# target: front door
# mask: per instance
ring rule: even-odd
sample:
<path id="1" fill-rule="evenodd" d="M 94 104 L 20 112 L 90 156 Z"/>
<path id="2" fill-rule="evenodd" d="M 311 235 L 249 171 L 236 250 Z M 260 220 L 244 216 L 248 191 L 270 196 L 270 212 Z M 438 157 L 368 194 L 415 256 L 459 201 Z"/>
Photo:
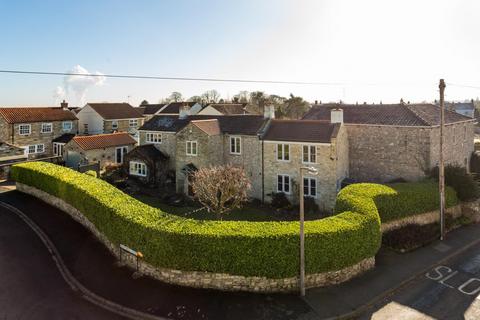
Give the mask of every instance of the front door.
<path id="1" fill-rule="evenodd" d="M 121 147 L 118 147 L 116 148 L 115 161 L 117 164 L 121 164 L 123 163 L 124 155 L 128 152 L 128 148 L 125 146 Z"/>
<path id="2" fill-rule="evenodd" d="M 62 143 L 58 143 L 54 142 L 53 145 L 53 153 L 55 156 L 59 156 L 59 157 L 63 156 L 64 152 L 64 144 Z"/>

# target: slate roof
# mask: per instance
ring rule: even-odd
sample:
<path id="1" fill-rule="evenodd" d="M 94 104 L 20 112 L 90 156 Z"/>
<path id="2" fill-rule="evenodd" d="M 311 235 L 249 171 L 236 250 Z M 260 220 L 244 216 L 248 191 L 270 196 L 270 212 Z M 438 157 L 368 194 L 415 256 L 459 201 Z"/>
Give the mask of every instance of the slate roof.
<path id="1" fill-rule="evenodd" d="M 193 115 L 183 119 L 179 119 L 178 116 L 172 115 L 156 115 L 149 120 L 140 128 L 140 130 L 153 131 L 177 132 L 184 128 L 190 121 L 197 120 L 218 119 L 220 129 L 222 133 L 233 134 L 256 135 L 263 126 L 265 122 L 264 116 L 252 115 L 233 115 L 227 116 L 219 115 L 221 116 L 209 115 Z"/>
<path id="2" fill-rule="evenodd" d="M 34 122 L 55 121 L 69 121 L 78 120 L 76 116 L 71 112 L 58 107 L 2 107 L 0 110 L 0 115 L 4 118 L 7 123 L 30 123 Z"/>
<path id="3" fill-rule="evenodd" d="M 262 138 L 263 140 L 276 141 L 302 142 L 323 143 L 330 143 L 332 138 L 336 137 L 340 124 L 333 124 L 328 121 L 316 120 L 272 120 L 269 124 L 265 131 Z"/>
<path id="4" fill-rule="evenodd" d="M 131 105 L 127 103 L 87 103 L 93 109 L 103 118 L 107 120 L 126 119 L 139 118 L 143 118 L 143 115 Z"/>
<path id="5" fill-rule="evenodd" d="M 335 104 L 322 104 L 315 105 L 304 115 L 303 119 L 314 120 L 330 120 L 330 109 L 339 108 L 343 109 L 344 123 L 349 124 L 362 124 L 381 125 L 404 126 L 436 126 L 440 124 L 440 112 L 438 106 L 431 104 L 390 104 L 368 105 L 363 104 L 359 105 Z M 449 110 L 445 110 L 445 123 L 450 123 L 468 121 L 472 121 L 472 119 Z"/>
<path id="6" fill-rule="evenodd" d="M 72 140 L 76 142 L 83 150 L 101 149 L 109 147 L 120 146 L 134 144 L 137 142 L 127 133 L 120 132 L 122 133 L 103 134 L 83 136 L 75 136 Z"/>
<path id="7" fill-rule="evenodd" d="M 218 119 L 210 119 L 206 120 L 194 120 L 190 122 L 208 135 L 212 136 L 213 135 L 217 135 L 221 134 L 221 133 L 220 125 Z"/>
<path id="8" fill-rule="evenodd" d="M 142 114 L 147 115 L 152 115 L 156 113 L 166 105 L 165 103 L 160 103 L 162 104 L 145 104 L 135 109 L 142 109 Z"/>
<path id="9" fill-rule="evenodd" d="M 66 133 L 52 140 L 52 142 L 65 143 L 67 143 L 71 141 L 75 135 L 76 134 Z"/>
<path id="10" fill-rule="evenodd" d="M 248 113 L 245 108 L 246 108 L 247 103 L 213 103 L 208 105 L 207 106 L 207 107 L 211 107 L 215 109 L 221 113 L 225 115 L 237 115 L 248 114 Z"/>
<path id="11" fill-rule="evenodd" d="M 146 145 L 137 146 L 127 154 L 130 158 L 139 155 L 146 158 L 154 160 L 166 160 L 170 157 L 156 148 L 154 145 L 150 144 L 146 144 Z"/>
<path id="12" fill-rule="evenodd" d="M 183 105 L 187 105 L 190 107 L 191 107 L 197 103 L 195 102 L 174 102 L 170 103 L 158 113 L 161 114 L 179 114 L 180 110 L 180 107 Z"/>

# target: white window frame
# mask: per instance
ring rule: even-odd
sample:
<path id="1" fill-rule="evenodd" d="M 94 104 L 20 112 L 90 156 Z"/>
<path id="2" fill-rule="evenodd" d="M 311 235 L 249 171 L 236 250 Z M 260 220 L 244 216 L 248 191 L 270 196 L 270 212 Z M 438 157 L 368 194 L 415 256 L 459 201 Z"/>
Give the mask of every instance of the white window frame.
<path id="1" fill-rule="evenodd" d="M 111 124 L 112 128 L 112 130 L 117 130 L 118 128 L 118 120 L 112 120 Z"/>
<path id="2" fill-rule="evenodd" d="M 193 141 L 186 141 L 186 155 L 189 156 L 197 156 L 198 154 L 198 144 L 196 140 L 191 140 Z M 195 153 L 193 153 L 193 145 L 195 145 Z"/>
<path id="3" fill-rule="evenodd" d="M 19 135 L 30 135 L 31 133 L 31 124 L 19 124 L 18 131 L 19 129 Z M 22 126 L 24 129 L 27 128 L 29 129 L 27 130 L 23 130 L 25 131 L 29 131 L 27 132 L 22 133 Z"/>
<path id="4" fill-rule="evenodd" d="M 278 193 L 284 193 L 289 195 L 292 191 L 292 180 L 290 175 L 284 174 L 277 174 L 277 178 L 276 181 L 277 187 L 276 189 Z M 286 179 L 287 177 L 288 181 L 288 191 L 285 191 Z M 281 184 L 280 185 L 279 180 L 280 176 L 282 180 Z"/>
<path id="5" fill-rule="evenodd" d="M 302 145 L 302 163 L 307 164 L 313 164 L 317 163 L 317 146 L 315 145 Z M 305 159 L 305 155 L 306 155 L 308 160 L 306 162 Z M 307 153 L 305 153 L 305 148 L 307 148 Z M 313 162 L 312 160 L 312 156 L 314 157 Z M 312 153 L 312 149 L 313 147 L 313 151 Z"/>
<path id="6" fill-rule="evenodd" d="M 27 155 L 32 154 L 36 154 L 45 153 L 45 145 L 43 144 L 36 144 L 32 145 L 29 145 L 25 146 L 25 150 Z M 29 149 L 33 148 L 33 152 L 29 152 L 32 151 Z"/>
<path id="7" fill-rule="evenodd" d="M 304 196 L 312 197 L 313 198 L 317 198 L 318 188 L 318 182 L 317 178 L 313 177 L 305 177 L 302 179 L 304 179 L 302 184 Z M 315 189 L 315 193 L 312 193 L 312 186 L 314 182 Z M 305 188 L 307 188 L 308 193 L 305 193 Z M 304 185 L 306 181 L 308 185 Z"/>
<path id="8" fill-rule="evenodd" d="M 67 132 L 68 132 L 72 131 L 73 127 L 73 122 L 71 121 L 63 121 L 62 124 L 62 131 Z M 68 127 L 70 128 L 66 128 L 66 125 L 70 126 Z"/>
<path id="9" fill-rule="evenodd" d="M 161 144 L 162 142 L 162 134 L 157 132 L 146 132 L 146 136 L 145 141 L 148 143 Z"/>
<path id="10" fill-rule="evenodd" d="M 230 139 L 230 154 L 239 155 L 241 155 L 241 148 L 242 150 L 241 143 L 241 137 L 237 136 L 231 136 Z M 237 143 L 238 140 L 238 145 Z M 238 146 L 238 151 L 237 149 Z"/>
<path id="11" fill-rule="evenodd" d="M 129 119 L 129 127 L 133 128 L 138 126 L 138 119 Z"/>
<path id="12" fill-rule="evenodd" d="M 42 135 L 44 133 L 52 133 L 53 131 L 53 124 L 51 123 L 41 123 L 41 131 Z M 49 131 L 45 131 L 45 128 L 49 128 Z"/>
<path id="13" fill-rule="evenodd" d="M 53 142 L 53 147 L 52 145 L 53 151 L 53 155 L 56 156 L 63 156 L 63 154 L 65 143 L 55 142 Z M 60 151 L 62 152 L 59 152 Z"/>
<path id="14" fill-rule="evenodd" d="M 145 163 L 137 161 L 130 161 L 129 168 L 129 174 L 131 175 L 145 177 L 147 176 L 147 166 Z"/>
<path id="15" fill-rule="evenodd" d="M 278 143 L 280 144 L 276 144 L 276 150 L 277 156 L 276 154 L 277 161 L 288 162 L 290 162 L 290 144 Z M 288 148 L 288 153 L 285 152 L 285 147 L 287 146 Z M 288 158 L 284 155 L 288 154 Z"/>

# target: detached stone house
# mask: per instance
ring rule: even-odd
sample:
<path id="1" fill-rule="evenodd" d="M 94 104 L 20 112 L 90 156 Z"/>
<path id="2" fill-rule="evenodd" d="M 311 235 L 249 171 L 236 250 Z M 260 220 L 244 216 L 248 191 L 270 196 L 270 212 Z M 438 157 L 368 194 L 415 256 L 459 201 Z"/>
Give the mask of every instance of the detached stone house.
<path id="1" fill-rule="evenodd" d="M 100 162 L 100 169 L 110 165 L 122 165 L 126 154 L 135 147 L 136 140 L 127 133 L 123 132 L 106 134 L 82 136 L 75 136 L 65 146 L 65 154 L 64 158 L 65 162 L 68 167 L 77 168 L 81 165 L 86 165 Z"/>
<path id="2" fill-rule="evenodd" d="M 361 105 L 329 104 L 314 105 L 304 118 L 310 120 L 330 120 L 331 111 L 338 108 L 342 108 L 349 146 L 349 177 L 359 181 L 389 182 L 395 179 L 418 180 L 425 177 L 425 173 L 438 164 L 439 154 L 440 108 L 432 104 L 400 104 Z M 444 159 L 447 164 L 457 164 L 469 168 L 470 157 L 474 148 L 473 144 L 475 120 L 464 116 L 452 111 L 445 110 L 445 130 Z"/>
<path id="3" fill-rule="evenodd" d="M 244 115 L 250 113 L 246 109 L 247 103 L 211 103 L 201 110 L 197 115 Z"/>
<path id="4" fill-rule="evenodd" d="M 84 135 L 120 132 L 127 132 L 133 136 L 137 136 L 137 130 L 143 125 L 144 119 L 143 115 L 138 110 L 127 103 L 88 103 L 76 113 L 79 121 L 79 133 Z"/>
<path id="5" fill-rule="evenodd" d="M 78 120 L 76 116 L 66 108 L 58 107 L 13 107 L 9 108 L 0 108 L 0 141 L 7 143 L 13 146 L 22 148 L 29 159 L 50 157 L 57 155 L 61 157 L 63 150 L 53 141 L 64 135 L 76 134 L 78 129 Z"/>

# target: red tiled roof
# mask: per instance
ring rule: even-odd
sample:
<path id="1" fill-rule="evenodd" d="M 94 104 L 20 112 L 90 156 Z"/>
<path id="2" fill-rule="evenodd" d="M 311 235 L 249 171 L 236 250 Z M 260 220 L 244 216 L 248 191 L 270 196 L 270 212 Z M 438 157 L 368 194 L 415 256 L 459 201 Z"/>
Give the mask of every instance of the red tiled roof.
<path id="1" fill-rule="evenodd" d="M 209 135 L 219 135 L 221 132 L 219 123 L 217 119 L 210 119 L 208 120 L 195 120 L 191 122 L 193 126 L 194 125 L 204 132 Z"/>
<path id="2" fill-rule="evenodd" d="M 322 104 L 319 105 L 314 105 L 311 110 L 306 113 L 303 119 L 318 120 L 330 120 L 330 113 L 332 109 L 339 108 L 343 109 L 344 123 L 349 124 L 362 124 L 381 125 L 404 126 L 435 126 L 440 124 L 440 114 L 438 106 L 431 104 L 386 104 L 372 105 Z M 445 109 L 445 123 L 452 123 L 472 120 L 472 119 Z"/>
<path id="3" fill-rule="evenodd" d="M 107 120 L 128 119 L 143 118 L 142 113 L 128 103 L 88 103 L 88 105 L 98 113 L 103 118 Z"/>
<path id="4" fill-rule="evenodd" d="M 278 141 L 303 142 L 322 143 L 330 143 L 332 137 L 335 137 L 338 131 L 339 124 L 333 124 L 327 121 L 313 120 L 271 120 L 262 138 L 263 140 Z"/>
<path id="5" fill-rule="evenodd" d="M 79 146 L 81 148 L 84 150 L 103 149 L 108 147 L 119 146 L 134 144 L 137 142 L 127 133 L 123 133 L 101 134 L 97 135 L 81 136 L 75 136 L 73 139 Z"/>
<path id="6" fill-rule="evenodd" d="M 0 109 L 0 115 L 4 118 L 7 123 L 29 123 L 33 122 L 54 121 L 77 120 L 77 117 L 70 111 L 62 109 L 58 107 L 5 107 Z"/>

